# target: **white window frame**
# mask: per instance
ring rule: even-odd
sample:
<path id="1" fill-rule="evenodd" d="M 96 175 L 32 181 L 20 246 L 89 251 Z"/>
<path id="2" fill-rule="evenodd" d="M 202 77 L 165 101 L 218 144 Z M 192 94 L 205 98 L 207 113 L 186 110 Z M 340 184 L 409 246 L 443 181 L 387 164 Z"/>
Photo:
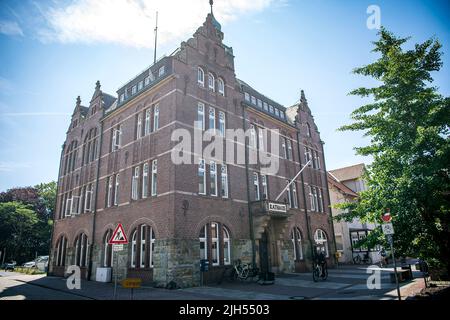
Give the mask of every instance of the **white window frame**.
<path id="1" fill-rule="evenodd" d="M 290 184 L 288 188 L 286 190 L 288 198 L 288 200 L 289 208 L 293 208 L 292 193 L 292 184 Z M 286 183 L 288 184 L 291 182 L 288 180 L 286 180 Z"/>
<path id="2" fill-rule="evenodd" d="M 214 75 L 210 72 L 208 74 L 208 87 L 211 91 L 215 92 L 215 79 Z"/>
<path id="3" fill-rule="evenodd" d="M 250 94 L 248 92 L 244 92 L 244 100 L 248 102 L 250 102 Z"/>
<path id="4" fill-rule="evenodd" d="M 144 135 L 148 135 L 151 131 L 151 110 L 149 107 L 145 112 L 144 132 Z"/>
<path id="5" fill-rule="evenodd" d="M 219 77 L 218 80 L 218 84 L 217 82 L 218 87 L 218 91 L 220 95 L 225 96 L 225 86 L 224 81 L 223 79 Z"/>
<path id="6" fill-rule="evenodd" d="M 205 86 L 204 79 L 205 81 L 204 77 L 205 73 L 203 69 L 204 68 L 198 67 L 198 72 L 197 72 L 198 74 L 197 81 L 200 86 L 203 87 Z"/>
<path id="7" fill-rule="evenodd" d="M 145 268 L 146 249 L 145 247 L 146 243 L 146 225 L 144 224 L 143 223 L 140 227 L 140 268 Z"/>
<path id="8" fill-rule="evenodd" d="M 255 201 L 259 201 L 260 199 L 259 179 L 259 174 L 256 172 L 254 172 L 253 175 L 253 179 L 254 191 Z"/>
<path id="9" fill-rule="evenodd" d="M 198 166 L 199 188 L 199 194 L 202 195 L 206 195 L 206 175 L 205 160 L 201 158 L 200 157 Z M 201 173 L 203 177 L 203 181 L 201 185 L 200 183 Z M 201 190 L 201 186 L 203 186 L 203 191 Z"/>
<path id="10" fill-rule="evenodd" d="M 263 200 L 264 198 L 264 194 L 266 200 L 269 199 L 268 190 L 268 186 L 267 182 L 268 178 L 267 175 L 261 175 L 261 180 L 263 195 Z"/>
<path id="11" fill-rule="evenodd" d="M 199 102 L 198 101 L 197 114 L 197 121 L 196 126 L 198 129 L 205 130 L 205 106 L 203 103 Z"/>
<path id="12" fill-rule="evenodd" d="M 160 77 L 164 75 L 165 73 L 165 67 L 164 65 L 160 67 L 158 71 L 158 77 Z"/>
<path id="13" fill-rule="evenodd" d="M 297 195 L 296 182 L 294 181 L 291 185 L 292 189 L 292 193 L 293 203 L 294 208 L 298 208 L 298 200 Z"/>
<path id="14" fill-rule="evenodd" d="M 148 183 L 149 171 L 149 167 L 148 163 L 144 163 L 143 165 L 142 176 L 142 198 L 147 198 L 148 196 Z"/>
<path id="15" fill-rule="evenodd" d="M 112 201 L 113 182 L 113 176 L 111 176 L 107 178 L 107 203 L 106 205 L 108 208 L 111 207 Z"/>
<path id="16" fill-rule="evenodd" d="M 204 254 L 202 258 L 201 250 L 200 252 L 200 258 L 203 259 L 208 259 L 208 234 L 207 236 L 208 230 L 207 225 L 205 225 L 202 227 L 202 231 L 201 229 L 199 239 L 200 245 L 200 251 L 201 249 L 201 245 L 203 242 L 204 246 Z M 201 233 L 204 233 L 204 237 L 200 236 L 203 234 Z"/>
<path id="17" fill-rule="evenodd" d="M 138 86 L 134 85 L 132 87 L 132 93 L 131 91 L 132 95 L 133 95 L 137 93 L 137 87 Z"/>
<path id="18" fill-rule="evenodd" d="M 154 231 L 152 227 L 149 227 L 150 237 L 150 255 L 149 260 L 150 258 L 149 264 L 152 269 L 154 267 L 153 260 L 154 247 L 155 241 L 155 236 Z"/>
<path id="19" fill-rule="evenodd" d="M 287 151 L 286 142 L 286 138 L 283 137 L 282 140 L 282 151 L 283 149 L 282 156 L 285 158 L 283 159 L 287 159 Z"/>
<path id="20" fill-rule="evenodd" d="M 152 161 L 152 181 L 151 192 L 151 196 L 156 196 L 157 194 L 157 159 L 156 159 Z"/>
<path id="21" fill-rule="evenodd" d="M 132 236 L 131 247 L 131 266 L 132 268 L 136 268 L 136 264 L 137 260 L 136 254 L 137 238 L 137 229 L 133 232 Z"/>
<path id="22" fill-rule="evenodd" d="M 294 160 L 293 153 L 292 142 L 288 137 L 287 140 L 287 156 L 289 160 Z"/>
<path id="23" fill-rule="evenodd" d="M 225 137 L 226 123 L 225 117 L 225 113 L 223 111 L 219 111 L 219 132 L 220 136 Z"/>
<path id="24" fill-rule="evenodd" d="M 159 104 L 157 104 L 154 106 L 153 123 L 153 131 L 157 131 L 159 128 Z"/>
<path id="25" fill-rule="evenodd" d="M 250 127 L 250 138 L 249 145 L 254 148 L 258 147 L 257 146 L 256 134 L 256 130 L 255 125 L 251 124 Z"/>
<path id="26" fill-rule="evenodd" d="M 137 126 L 136 131 L 137 129 L 136 135 L 136 139 L 140 139 L 142 136 L 142 114 L 138 114 L 137 121 Z"/>
<path id="27" fill-rule="evenodd" d="M 303 260 L 303 252 L 301 235 L 300 231 L 298 227 L 294 227 L 291 232 L 291 240 L 293 244 L 294 248 L 294 260 Z M 299 257 L 297 257 L 297 250 L 299 254 Z"/>
<path id="28" fill-rule="evenodd" d="M 316 209 L 315 210 L 315 205 L 313 197 L 312 188 L 311 186 L 308 186 L 309 190 L 309 195 L 310 201 L 311 211 L 315 211 Z"/>
<path id="29" fill-rule="evenodd" d="M 210 195 L 216 197 L 218 192 L 217 189 L 217 166 L 215 162 L 211 160 L 210 165 Z"/>
<path id="30" fill-rule="evenodd" d="M 258 98 L 257 101 L 257 107 L 261 109 L 263 108 L 263 104 L 262 100 Z"/>
<path id="31" fill-rule="evenodd" d="M 209 122 L 208 120 L 209 129 L 215 130 L 216 129 L 216 125 L 215 110 L 213 107 L 209 107 L 209 113 L 208 111 L 209 117 L 208 115 Z M 210 125 L 212 124 L 213 126 Z"/>
<path id="32" fill-rule="evenodd" d="M 319 212 L 318 197 L 317 193 L 317 189 L 316 187 L 312 187 L 313 195 L 315 206 L 316 212 Z"/>
<path id="33" fill-rule="evenodd" d="M 216 258 L 217 258 L 215 263 L 214 260 L 214 256 L 213 254 L 211 255 L 212 265 L 216 266 L 220 264 L 220 245 L 219 238 L 220 230 L 220 226 L 217 222 L 213 222 L 210 224 L 211 234 L 211 253 L 215 252 Z M 214 228 L 216 231 L 216 233 L 213 232 Z M 214 245 L 215 243 L 215 247 L 214 249 Z"/>
<path id="34" fill-rule="evenodd" d="M 121 175 L 117 174 L 115 176 L 115 184 L 114 195 L 114 199 L 113 203 L 114 205 L 118 205 L 119 193 L 120 180 L 120 176 Z"/>
<path id="35" fill-rule="evenodd" d="M 256 105 L 256 97 L 252 95 L 251 98 L 251 103 L 254 105 Z"/>
<path id="36" fill-rule="evenodd" d="M 259 150 L 265 151 L 265 144 L 263 131 L 264 129 L 260 127 L 258 127 L 258 142 Z"/>
<path id="37" fill-rule="evenodd" d="M 324 207 L 324 205 L 322 193 L 322 189 L 318 188 L 318 198 L 319 212 L 325 212 Z"/>
<path id="38" fill-rule="evenodd" d="M 72 204 L 72 198 L 67 198 L 66 201 L 65 213 L 65 217 L 69 217 L 71 216 Z"/>
<path id="39" fill-rule="evenodd" d="M 222 198 L 227 198 L 229 197 L 228 192 L 228 172 L 227 165 L 223 164 L 221 166 L 221 192 Z"/>
<path id="40" fill-rule="evenodd" d="M 141 80 L 138 84 L 138 91 L 139 91 L 143 89 L 143 81 Z"/>
<path id="41" fill-rule="evenodd" d="M 307 163 L 310 159 L 311 161 L 311 152 L 309 148 L 305 146 L 304 148 L 305 152 L 304 151 L 305 157 L 305 163 Z M 310 167 L 312 167 L 312 162 L 311 162 L 307 165 Z"/>
<path id="42" fill-rule="evenodd" d="M 139 174 L 140 170 L 139 166 L 137 166 L 133 168 L 132 185 L 132 194 L 131 196 L 132 200 L 138 200 L 139 194 L 138 190 L 139 182 Z"/>
<path id="43" fill-rule="evenodd" d="M 230 235 L 228 229 L 224 226 L 222 224 L 223 240 L 223 249 L 224 255 L 223 253 L 224 261 L 224 265 L 230 265 L 231 263 L 231 240 Z"/>
<path id="44" fill-rule="evenodd" d="M 84 207 L 85 212 L 91 212 L 92 210 L 93 192 L 92 188 L 93 188 L 92 184 L 90 184 L 86 187 L 85 200 L 85 209 Z M 89 197 L 88 196 L 89 194 Z M 89 202 L 88 200 L 89 199 Z"/>

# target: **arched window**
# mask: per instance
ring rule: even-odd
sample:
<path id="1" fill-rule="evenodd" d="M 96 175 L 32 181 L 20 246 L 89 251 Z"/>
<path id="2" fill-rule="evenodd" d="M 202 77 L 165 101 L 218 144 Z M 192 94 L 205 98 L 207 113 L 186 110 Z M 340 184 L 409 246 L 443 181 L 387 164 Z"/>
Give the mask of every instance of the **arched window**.
<path id="1" fill-rule="evenodd" d="M 58 266 L 65 266 L 65 262 L 67 247 L 67 238 L 63 236 L 61 236 L 57 243 L 56 250 L 56 258 L 54 262 L 55 265 Z"/>
<path id="2" fill-rule="evenodd" d="M 74 245 L 75 245 L 75 264 L 78 266 L 82 267 L 86 267 L 87 266 L 88 256 L 88 245 L 89 247 L 88 240 L 86 234 L 82 233 L 76 237 Z"/>
<path id="3" fill-rule="evenodd" d="M 131 251 L 131 264 L 130 264 L 132 268 L 149 268 L 153 267 L 153 254 L 154 250 L 155 236 L 153 228 L 145 224 L 141 224 L 132 232 Z"/>
<path id="4" fill-rule="evenodd" d="M 76 163 L 77 154 L 78 142 L 76 141 L 72 141 L 69 145 L 67 149 L 66 149 L 64 169 L 64 174 L 71 172 L 75 169 Z"/>
<path id="5" fill-rule="evenodd" d="M 202 87 L 204 87 L 204 70 L 200 67 L 198 67 L 198 84 Z"/>
<path id="6" fill-rule="evenodd" d="M 291 234 L 291 240 L 293 244 L 294 252 L 294 260 L 301 260 L 303 259 L 302 244 L 302 239 L 300 229 L 297 227 L 296 227 L 292 229 Z"/>
<path id="7" fill-rule="evenodd" d="M 200 231 L 199 237 L 200 247 L 200 258 L 209 260 L 213 266 L 223 265 L 227 265 L 231 263 L 231 240 L 229 231 L 227 227 L 217 222 L 211 222 L 202 227 Z"/>
<path id="8" fill-rule="evenodd" d="M 306 123 L 307 131 L 307 136 L 310 137 L 311 137 L 311 128 L 309 123 Z"/>
<path id="9" fill-rule="evenodd" d="M 215 90 L 215 79 L 213 74 L 212 73 L 208 73 L 208 88 L 214 92 Z"/>
<path id="10" fill-rule="evenodd" d="M 319 229 L 317 229 L 314 234 L 314 239 L 318 249 L 323 251 L 326 257 L 329 257 L 329 253 L 328 249 L 327 238 L 326 234 L 323 230 Z"/>
<path id="11" fill-rule="evenodd" d="M 84 142 L 83 151 L 83 164 L 86 164 L 91 162 L 95 160 L 97 151 L 97 129 L 95 128 L 91 128 L 85 138 Z"/>
<path id="12" fill-rule="evenodd" d="M 225 87 L 224 82 L 222 78 L 218 78 L 218 90 L 219 94 L 222 94 L 220 95 L 225 96 Z"/>
<path id="13" fill-rule="evenodd" d="M 113 258 L 114 253 L 112 249 L 112 245 L 109 242 L 111 238 L 113 232 L 110 228 L 105 234 L 103 242 L 104 243 L 103 254 L 103 266 L 106 267 L 111 267 L 113 266 L 114 256 Z"/>

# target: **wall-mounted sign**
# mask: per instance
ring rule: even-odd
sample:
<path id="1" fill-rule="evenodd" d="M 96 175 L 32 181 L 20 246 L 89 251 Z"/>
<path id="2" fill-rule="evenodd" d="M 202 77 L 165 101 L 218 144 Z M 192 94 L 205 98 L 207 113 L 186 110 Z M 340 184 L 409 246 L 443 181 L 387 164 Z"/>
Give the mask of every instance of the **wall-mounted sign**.
<path id="1" fill-rule="evenodd" d="M 287 211 L 287 206 L 284 204 L 282 204 L 270 202 L 268 204 L 268 210 L 274 212 L 279 212 L 286 213 Z"/>

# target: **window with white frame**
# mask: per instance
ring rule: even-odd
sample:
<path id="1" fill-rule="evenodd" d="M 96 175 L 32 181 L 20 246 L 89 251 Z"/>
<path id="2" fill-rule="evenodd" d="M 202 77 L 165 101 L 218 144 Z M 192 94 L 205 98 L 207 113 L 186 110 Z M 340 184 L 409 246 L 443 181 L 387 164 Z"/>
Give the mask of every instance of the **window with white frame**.
<path id="1" fill-rule="evenodd" d="M 86 235 L 87 234 L 81 233 L 75 240 L 75 264 L 80 267 L 86 267 L 88 259 L 87 260 L 88 250 L 88 239 Z"/>
<path id="2" fill-rule="evenodd" d="M 223 137 L 225 137 L 225 113 L 221 111 L 219 111 L 219 134 Z"/>
<path id="3" fill-rule="evenodd" d="M 221 167 L 221 196 L 224 198 L 228 198 L 228 178 L 227 165 L 222 164 Z"/>
<path id="4" fill-rule="evenodd" d="M 153 131 L 155 131 L 159 129 L 159 104 L 156 104 L 154 107 L 154 112 L 153 127 Z"/>
<path id="5" fill-rule="evenodd" d="M 312 187 L 313 197 L 315 207 L 315 211 L 319 211 L 318 198 L 317 192 L 317 188 L 316 187 Z"/>
<path id="6" fill-rule="evenodd" d="M 134 168 L 133 173 L 134 171 L 132 178 L 132 200 L 137 200 L 138 198 L 138 194 L 139 176 L 139 166 L 138 166 Z"/>
<path id="7" fill-rule="evenodd" d="M 249 145 L 254 148 L 256 148 L 257 144 L 256 137 L 256 130 L 254 125 L 252 123 L 250 126 L 250 138 Z"/>
<path id="8" fill-rule="evenodd" d="M 106 207 L 110 207 L 112 205 L 113 187 L 113 176 L 111 176 L 107 178 L 107 188 Z"/>
<path id="9" fill-rule="evenodd" d="M 140 267 L 143 268 L 145 267 L 146 259 L 146 232 L 147 230 L 146 225 L 142 224 L 140 228 Z"/>
<path id="10" fill-rule="evenodd" d="M 285 119 L 285 113 L 282 111 L 280 111 L 280 117 L 283 119 Z"/>
<path id="11" fill-rule="evenodd" d="M 119 187 L 120 179 L 119 174 L 116 174 L 115 177 L 115 181 L 114 198 L 114 205 L 118 205 L 119 197 Z"/>
<path id="12" fill-rule="evenodd" d="M 133 86 L 132 87 L 132 95 L 136 94 L 137 90 L 137 86 L 135 85 Z"/>
<path id="13" fill-rule="evenodd" d="M 263 151 L 264 149 L 265 151 L 265 146 L 264 133 L 264 129 L 260 127 L 258 129 L 258 140 L 259 150 Z"/>
<path id="14" fill-rule="evenodd" d="M 91 212 L 92 208 L 93 194 L 93 185 L 89 183 L 86 189 L 85 200 L 85 212 Z"/>
<path id="15" fill-rule="evenodd" d="M 206 194 L 206 184 L 205 165 L 205 160 L 203 159 L 199 159 L 198 171 L 199 185 L 199 194 L 204 195 Z"/>
<path id="16" fill-rule="evenodd" d="M 315 211 L 316 210 L 315 205 L 312 188 L 311 186 L 308 186 L 309 191 L 310 205 L 311 211 Z"/>
<path id="17" fill-rule="evenodd" d="M 136 139 L 140 139 L 142 135 L 142 114 L 138 114 L 137 118 L 136 135 Z"/>
<path id="18" fill-rule="evenodd" d="M 120 96 L 119 101 L 122 102 L 125 100 L 125 94 L 124 93 L 120 94 Z"/>
<path id="19" fill-rule="evenodd" d="M 319 187 L 318 189 L 318 198 L 319 212 L 324 212 L 324 204 L 323 200 L 322 191 Z"/>
<path id="20" fill-rule="evenodd" d="M 208 87 L 210 90 L 214 92 L 215 90 L 215 79 L 213 74 L 212 73 L 208 73 Z"/>
<path id="21" fill-rule="evenodd" d="M 314 239 L 319 249 L 323 251 L 325 255 L 325 257 L 329 257 L 329 255 L 327 237 L 324 231 L 320 229 L 317 229 L 314 234 Z"/>
<path id="22" fill-rule="evenodd" d="M 145 116 L 144 131 L 144 135 L 148 135 L 151 131 L 151 110 L 150 108 L 145 111 Z"/>
<path id="23" fill-rule="evenodd" d="M 142 182 L 142 198 L 147 198 L 148 196 L 148 185 L 149 171 L 149 167 L 148 163 L 146 163 L 143 165 Z"/>
<path id="24" fill-rule="evenodd" d="M 220 95 L 225 96 L 225 87 L 224 82 L 222 78 L 218 78 L 217 84 L 218 86 L 218 91 Z"/>
<path id="25" fill-rule="evenodd" d="M 288 159 L 293 160 L 294 160 L 293 155 L 292 141 L 288 138 L 287 141 L 287 151 L 288 151 L 287 153 Z"/>
<path id="26" fill-rule="evenodd" d="M 311 128 L 309 123 L 306 123 L 306 129 L 307 129 L 306 133 L 309 138 L 311 135 Z"/>
<path id="27" fill-rule="evenodd" d="M 268 186 L 267 175 L 262 175 L 261 177 L 262 191 L 262 195 L 263 199 L 268 199 Z"/>
<path id="28" fill-rule="evenodd" d="M 199 102 L 198 105 L 197 117 L 196 128 L 200 129 L 201 130 L 205 130 L 205 114 L 204 110 L 205 108 L 203 103 Z"/>
<path id="29" fill-rule="evenodd" d="M 256 105 L 256 97 L 255 96 L 251 96 L 251 103 L 254 105 Z"/>
<path id="30" fill-rule="evenodd" d="M 80 196 L 72 196 L 72 204 L 71 215 L 78 215 L 80 212 L 81 211 L 80 208 L 79 203 L 80 205 Z"/>
<path id="31" fill-rule="evenodd" d="M 200 67 L 198 67 L 198 84 L 202 87 L 204 87 L 204 70 Z"/>
<path id="32" fill-rule="evenodd" d="M 135 230 L 132 235 L 131 248 L 131 267 L 135 268 L 136 267 L 137 251 L 137 230 Z"/>
<path id="33" fill-rule="evenodd" d="M 263 105 L 263 104 L 262 100 L 258 99 L 257 100 L 257 107 L 261 109 L 262 109 Z"/>
<path id="34" fill-rule="evenodd" d="M 298 200 L 297 195 L 296 182 L 294 181 L 291 185 L 292 194 L 293 202 L 293 206 L 294 208 L 298 208 Z"/>
<path id="35" fill-rule="evenodd" d="M 288 199 L 289 208 L 293 208 L 292 191 L 292 184 L 290 184 L 286 191 Z M 286 183 L 288 184 L 291 182 L 288 180 L 286 180 Z"/>
<path id="36" fill-rule="evenodd" d="M 304 149 L 305 159 L 305 163 L 306 163 L 311 160 L 311 154 L 310 149 L 305 146 Z M 311 162 L 307 165 L 310 167 L 312 167 L 312 163 Z"/>
<path id="37" fill-rule="evenodd" d="M 208 257 L 208 253 L 207 246 L 208 242 L 207 233 L 207 226 L 209 225 L 205 225 L 200 231 L 199 237 L 200 247 L 200 258 L 203 259 L 207 259 Z"/>
<path id="38" fill-rule="evenodd" d="M 280 116 L 279 111 L 280 110 L 276 108 L 275 110 L 275 114 L 278 118 Z"/>
<path id="39" fill-rule="evenodd" d="M 215 122 L 215 109 L 211 107 L 209 109 L 209 128 L 207 129 L 216 129 Z"/>
<path id="40" fill-rule="evenodd" d="M 66 200 L 65 217 L 69 217 L 71 216 L 72 202 L 72 198 L 70 197 L 66 199 Z"/>
<path id="41" fill-rule="evenodd" d="M 120 148 L 121 144 L 122 130 L 122 125 L 117 126 L 119 127 L 113 129 L 112 142 L 112 151 L 114 151 Z"/>
<path id="42" fill-rule="evenodd" d="M 211 223 L 211 242 L 212 264 L 215 265 L 219 265 L 219 238 L 219 225 L 216 223 Z"/>
<path id="43" fill-rule="evenodd" d="M 249 93 L 245 92 L 244 95 L 244 97 L 245 101 L 250 102 L 250 97 Z"/>
<path id="44" fill-rule="evenodd" d="M 282 137 L 282 141 L 281 145 L 282 151 L 281 155 L 286 159 L 287 159 L 287 151 L 286 142 L 286 138 Z"/>
<path id="45" fill-rule="evenodd" d="M 138 84 L 138 91 L 142 90 L 143 88 L 143 81 L 140 81 Z"/>
<path id="46" fill-rule="evenodd" d="M 231 264 L 231 246 L 230 235 L 228 230 L 224 225 L 223 228 L 223 249 L 224 265 L 228 265 Z"/>
<path id="47" fill-rule="evenodd" d="M 152 181 L 151 194 L 152 196 L 156 196 L 157 194 L 157 160 L 153 160 L 152 163 Z"/>
<path id="48" fill-rule="evenodd" d="M 63 236 L 61 236 L 57 243 L 56 254 L 55 266 L 65 266 L 66 255 L 67 247 L 67 238 Z"/>
<path id="49" fill-rule="evenodd" d="M 268 111 L 268 103 L 267 102 L 263 102 L 263 109 L 266 111 Z"/>
<path id="50" fill-rule="evenodd" d="M 300 229 L 297 227 L 296 227 L 292 229 L 291 234 L 291 240 L 293 244 L 294 252 L 294 260 L 298 261 L 303 259 L 302 240 Z"/>
<path id="51" fill-rule="evenodd" d="M 112 249 L 112 244 L 108 244 L 112 236 L 113 231 L 110 228 L 105 234 L 103 240 L 103 262 L 102 266 L 105 267 L 112 267 L 113 265 L 113 257 L 114 253 Z"/>
<path id="52" fill-rule="evenodd" d="M 254 172 L 253 174 L 253 178 L 254 192 L 255 201 L 259 201 L 260 199 L 259 181 L 259 177 L 258 173 Z"/>
<path id="53" fill-rule="evenodd" d="M 147 76 L 144 81 L 146 87 L 147 86 L 150 84 L 150 78 L 151 77 Z"/>
<path id="54" fill-rule="evenodd" d="M 269 112 L 273 114 L 274 112 L 274 107 L 271 105 L 269 105 Z"/>
<path id="55" fill-rule="evenodd" d="M 165 66 L 163 66 L 159 68 L 158 75 L 160 77 L 164 75 L 165 73 Z"/>
<path id="56" fill-rule="evenodd" d="M 217 196 L 217 170 L 216 163 L 213 161 L 211 161 L 210 164 L 210 192 L 211 196 Z"/>

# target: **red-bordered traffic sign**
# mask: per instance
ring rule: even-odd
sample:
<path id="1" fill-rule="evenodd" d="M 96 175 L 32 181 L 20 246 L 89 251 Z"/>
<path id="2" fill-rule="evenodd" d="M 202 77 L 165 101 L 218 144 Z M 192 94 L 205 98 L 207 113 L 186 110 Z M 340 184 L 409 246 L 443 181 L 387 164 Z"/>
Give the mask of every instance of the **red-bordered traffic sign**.
<path id="1" fill-rule="evenodd" d="M 111 244 L 128 244 L 128 241 L 122 225 L 120 222 L 114 231 L 112 236 L 108 243 Z"/>
<path id="2" fill-rule="evenodd" d="M 388 223 L 390 222 L 392 218 L 390 214 L 390 210 L 391 209 L 387 208 L 385 213 L 383 214 L 381 218 L 382 218 L 383 222 Z"/>

